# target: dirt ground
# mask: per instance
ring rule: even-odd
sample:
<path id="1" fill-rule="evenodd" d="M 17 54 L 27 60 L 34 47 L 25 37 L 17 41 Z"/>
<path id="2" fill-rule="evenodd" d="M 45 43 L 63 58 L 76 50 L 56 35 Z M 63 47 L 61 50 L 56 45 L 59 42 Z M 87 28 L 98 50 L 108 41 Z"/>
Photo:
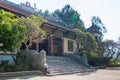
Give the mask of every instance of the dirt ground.
<path id="1" fill-rule="evenodd" d="M 0 80 L 120 80 L 120 70 L 115 69 L 117 70 L 113 69 L 115 70 L 107 69 L 100 69 L 94 72 L 89 72 L 79 73 L 71 74 L 61 75 L 47 76 L 32 75 L 25 76 L 21 76 L 12 78 L 1 78 Z"/>

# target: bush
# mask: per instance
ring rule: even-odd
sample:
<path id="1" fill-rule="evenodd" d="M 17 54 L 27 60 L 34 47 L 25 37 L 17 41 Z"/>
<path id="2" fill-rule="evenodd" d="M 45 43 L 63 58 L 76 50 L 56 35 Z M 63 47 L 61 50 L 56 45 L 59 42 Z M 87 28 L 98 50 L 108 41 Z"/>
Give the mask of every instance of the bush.
<path id="1" fill-rule="evenodd" d="M 7 60 L 3 60 L 5 61 L 1 61 L 0 70 L 0 72 L 8 72 L 13 71 L 13 66 L 8 64 L 10 62 Z"/>
<path id="2" fill-rule="evenodd" d="M 95 53 L 91 51 L 92 52 L 82 51 L 83 52 L 78 54 L 81 56 L 84 54 L 86 54 L 88 58 L 88 63 L 93 66 L 96 64 L 98 56 L 97 53 Z"/>
<path id="3" fill-rule="evenodd" d="M 15 67 L 14 65 L 14 71 L 22 71 L 23 69 L 20 65 L 16 65 Z"/>
<path id="4" fill-rule="evenodd" d="M 120 61 L 116 60 L 113 58 L 109 60 L 109 64 L 111 65 L 116 64 L 120 64 Z"/>
<path id="5" fill-rule="evenodd" d="M 5 72 L 3 65 L 1 68 L 0 66 L 0 72 Z"/>
<path id="6" fill-rule="evenodd" d="M 8 68 L 8 65 L 9 61 L 7 60 L 3 61 L 1 61 L 1 64 L 3 68 L 3 71 L 7 72 Z"/>
<path id="7" fill-rule="evenodd" d="M 84 53 L 85 54 L 89 57 L 87 58 L 90 59 L 97 58 L 98 57 L 97 53 L 95 53 L 91 51 L 92 52 L 82 51 L 82 53 L 80 53 L 81 57 Z"/>
<path id="8" fill-rule="evenodd" d="M 113 58 L 109 60 L 109 64 L 115 64 L 115 59 Z"/>

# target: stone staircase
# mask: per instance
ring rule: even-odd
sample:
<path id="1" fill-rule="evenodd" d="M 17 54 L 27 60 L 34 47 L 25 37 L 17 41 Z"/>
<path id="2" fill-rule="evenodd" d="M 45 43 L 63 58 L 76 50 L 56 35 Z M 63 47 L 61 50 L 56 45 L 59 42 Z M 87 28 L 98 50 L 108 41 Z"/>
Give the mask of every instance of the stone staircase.
<path id="1" fill-rule="evenodd" d="M 92 69 L 86 67 L 77 63 L 69 58 L 70 57 L 66 57 L 58 56 L 60 57 L 56 56 L 47 56 L 47 61 L 49 68 L 48 69 L 50 72 L 51 73 L 47 75 L 59 75 L 66 74 L 77 73 L 81 72 L 92 71 Z"/>

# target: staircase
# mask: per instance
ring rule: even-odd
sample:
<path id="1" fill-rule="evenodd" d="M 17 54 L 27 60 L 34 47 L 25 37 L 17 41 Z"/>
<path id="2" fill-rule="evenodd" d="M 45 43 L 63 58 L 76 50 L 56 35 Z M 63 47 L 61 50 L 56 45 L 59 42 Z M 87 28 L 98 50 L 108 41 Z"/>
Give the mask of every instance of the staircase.
<path id="1" fill-rule="evenodd" d="M 76 73 L 88 71 L 90 71 L 92 70 L 84 66 L 79 64 L 67 57 L 57 56 L 47 56 L 47 60 L 48 66 L 49 66 L 48 71 L 50 71 L 50 74 L 48 75 L 58 75 L 67 74 Z"/>

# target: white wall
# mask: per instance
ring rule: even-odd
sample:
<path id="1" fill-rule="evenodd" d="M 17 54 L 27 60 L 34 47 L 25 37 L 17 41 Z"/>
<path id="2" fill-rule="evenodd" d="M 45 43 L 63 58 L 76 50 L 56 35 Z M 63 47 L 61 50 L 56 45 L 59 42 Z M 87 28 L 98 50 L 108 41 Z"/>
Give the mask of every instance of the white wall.
<path id="1" fill-rule="evenodd" d="M 14 59 L 13 61 L 12 55 L 7 54 L 9 55 L 4 54 L 0 54 L 0 63 L 1 65 L 1 61 L 8 60 L 9 62 L 9 64 L 13 65 L 14 63 Z"/>
<path id="2" fill-rule="evenodd" d="M 74 53 L 77 48 L 76 41 L 71 39 L 65 38 L 64 39 L 64 53 Z M 73 51 L 68 51 L 68 40 L 74 41 L 73 42 L 73 49 L 74 47 Z"/>

